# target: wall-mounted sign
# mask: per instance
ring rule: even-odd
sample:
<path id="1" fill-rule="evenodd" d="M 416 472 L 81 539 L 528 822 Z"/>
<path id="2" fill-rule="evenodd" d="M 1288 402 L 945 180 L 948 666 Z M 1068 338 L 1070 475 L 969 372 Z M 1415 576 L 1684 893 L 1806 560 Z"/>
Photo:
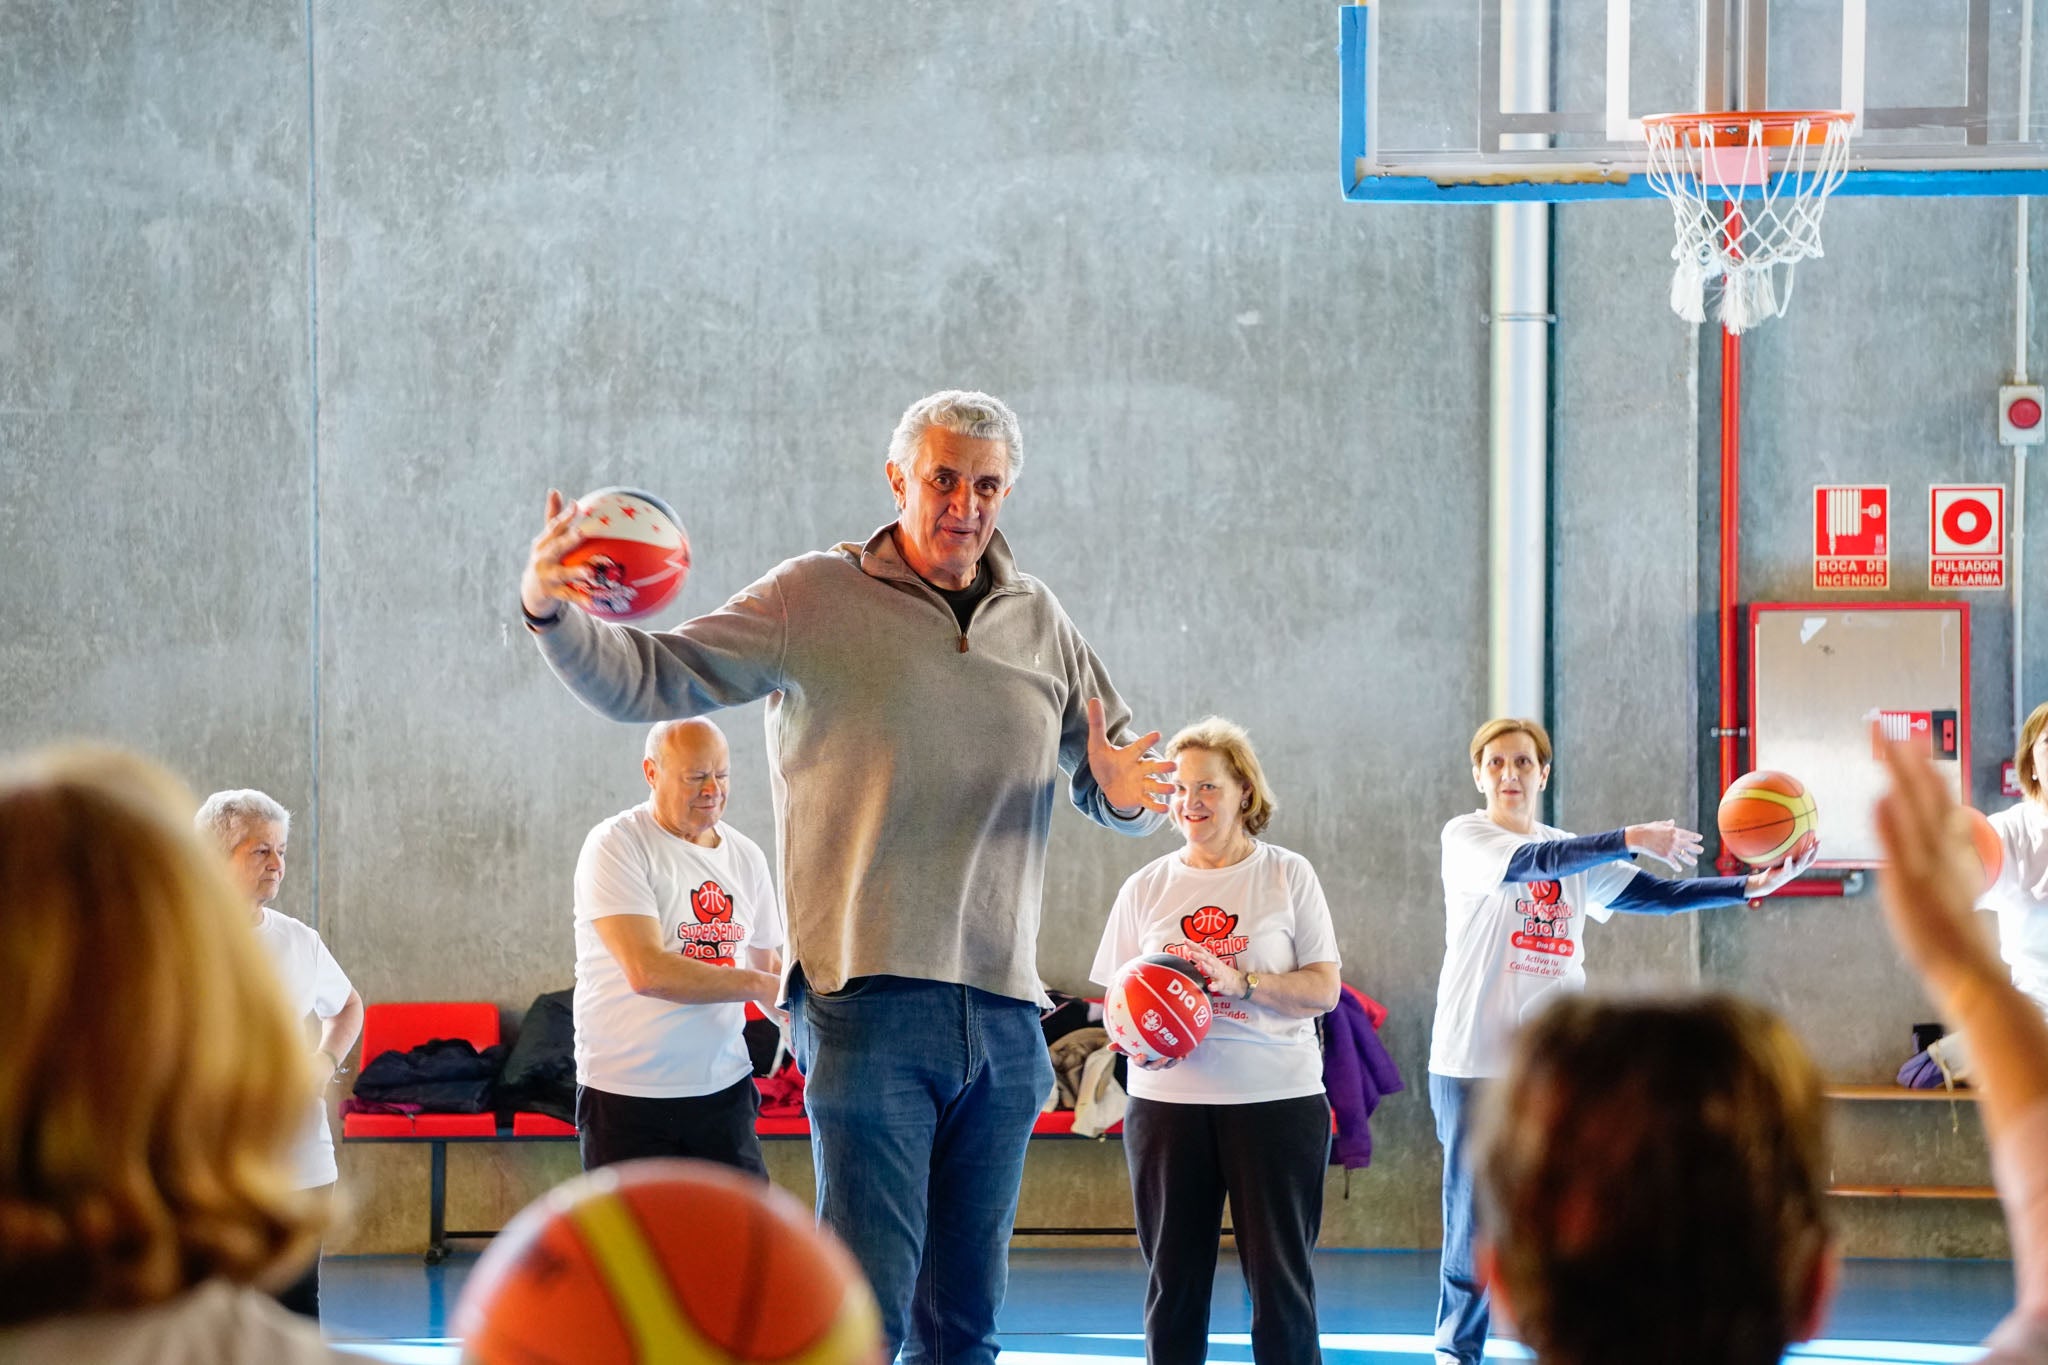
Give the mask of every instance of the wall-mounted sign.
<path id="1" fill-rule="evenodd" d="M 1888 485 L 1866 486 L 1823 485 L 1815 487 L 1814 589 L 1887 589 L 1889 585 L 1889 502 Z"/>

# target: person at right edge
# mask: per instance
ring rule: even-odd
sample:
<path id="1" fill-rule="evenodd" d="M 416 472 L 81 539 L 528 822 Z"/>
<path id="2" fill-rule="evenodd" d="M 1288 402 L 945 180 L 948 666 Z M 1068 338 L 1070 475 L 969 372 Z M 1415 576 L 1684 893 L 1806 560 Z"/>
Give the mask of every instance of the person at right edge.
<path id="1" fill-rule="evenodd" d="M 1478 1255 L 1497 1307 L 1541 1365 L 1777 1365 L 1789 1345 L 1819 1332 L 1838 1281 L 1838 1250 L 1826 1211 L 1829 1165 L 1820 1072 L 1785 1022 L 1760 1006 L 1728 996 L 1635 1000 L 1559 995 L 1516 1036 L 1509 1070 L 1487 1097 L 1475 1145 L 1486 1237 Z M 1987 1340 L 1989 1365 L 2048 1365 L 2048 1021 L 2012 982 L 1970 911 L 1982 874 L 1965 816 L 1927 755 L 1876 739 L 1892 780 L 1875 813 L 1885 861 L 1877 883 L 1890 935 L 1947 1020 L 1968 1028 L 1977 1048 L 1982 1117 L 2013 1251 L 2016 1308 Z"/>
<path id="2" fill-rule="evenodd" d="M 1139 836 L 1163 824 L 1167 789 L 1153 734 L 1137 734 L 1105 668 L 1047 586 L 1021 571 L 995 524 L 1022 465 L 1021 431 L 1011 409 L 989 395 L 947 390 L 913 403 L 894 430 L 884 472 L 901 515 L 865 539 L 787 560 L 718 609 L 659 633 L 599 622 L 579 609 L 589 578 L 561 558 L 573 547 L 573 513 L 554 492 L 521 585 L 522 607 L 548 666 L 590 707 L 618 721 L 656 722 L 764 699 L 790 959 L 785 988 L 796 1055 L 806 1074 L 819 1218 L 851 1248 L 877 1294 L 890 1356 L 960 1365 L 993 1361 L 1027 1140 L 1054 1077 L 1037 1016 L 1046 1000 L 1035 964 L 1046 849 L 1058 773 L 1067 773 L 1075 808 L 1101 826 Z"/>
<path id="3" fill-rule="evenodd" d="M 1741 903 L 1773 893 L 1809 866 L 1817 849 L 1809 838 L 1782 862 L 1747 876 L 1666 880 L 1637 871 L 1629 859 L 1641 853 L 1677 870 L 1694 865 L 1703 844 L 1700 835 L 1663 820 L 1581 837 L 1537 822 L 1533 812 L 1551 773 L 1552 742 L 1540 722 L 1498 717 L 1479 727 L 1469 747 L 1472 777 L 1486 808 L 1454 818 L 1442 829 L 1442 872 L 1447 916 L 1445 961 L 1440 980 L 1429 1062 L 1429 1095 L 1443 1154 L 1443 1236 L 1435 1356 L 1448 1365 L 1479 1365 L 1490 1323 L 1486 1295 L 1474 1258 L 1475 1211 L 1469 1143 L 1474 1105 L 1487 1082 L 1506 1073 L 1514 1031 L 1546 1005 L 1552 992 L 1584 990 L 1584 918 L 1606 919 L 1614 912 L 1665 915 Z"/>
<path id="4" fill-rule="evenodd" d="M 2037 1001 L 2022 993 L 1975 923 L 1972 907 L 1982 874 L 1966 820 L 1928 756 L 1898 744 L 1883 744 L 1893 786 L 1877 805 L 1876 823 L 1886 862 L 1877 882 L 1892 937 L 1946 1019 L 1968 1035 L 1995 1183 L 2004 1207 L 2015 1276 L 2015 1310 L 1988 1339 L 1984 1365 L 2048 1365 L 2048 1026 Z"/>
<path id="5" fill-rule="evenodd" d="M 2048 1018 L 2048 788 L 2042 781 L 2048 770 L 2048 702 L 2035 707 L 2021 729 L 2013 766 L 2024 800 L 1987 818 L 2001 841 L 2003 854 L 1999 877 L 1978 897 L 1978 909 L 1996 912 L 2000 951 L 2010 971 L 2012 984 Z M 1944 1067 L 1956 1081 L 1976 1079 L 1966 1030 L 1956 1028 L 1945 1035 L 1928 1051 L 1939 1056 Z"/>

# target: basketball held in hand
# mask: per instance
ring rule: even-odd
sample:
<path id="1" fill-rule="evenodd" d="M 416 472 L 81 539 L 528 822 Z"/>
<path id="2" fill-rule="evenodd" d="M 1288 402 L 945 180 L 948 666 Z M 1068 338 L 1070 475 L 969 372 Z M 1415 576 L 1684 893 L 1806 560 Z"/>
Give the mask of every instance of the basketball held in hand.
<path id="1" fill-rule="evenodd" d="M 1986 816 L 1975 808 L 1964 807 L 1963 811 L 1970 824 L 1972 842 L 1983 869 L 1983 878 L 1978 894 L 1989 891 L 2001 875 L 2004 862 L 2004 846 L 1999 833 Z"/>
<path id="2" fill-rule="evenodd" d="M 806 1365 L 881 1365 L 883 1348 L 879 1314 L 865 1279 L 849 1252 L 788 1195 L 761 1181 L 708 1162 L 653 1158 L 601 1168 L 557 1188 L 521 1212 L 481 1257 L 465 1288 L 453 1325 L 464 1341 L 464 1360 L 482 1365 L 655 1365 L 678 1361 L 741 1365 L 802 1361 Z"/>
<path id="3" fill-rule="evenodd" d="M 1139 957 L 1125 967 L 1104 998 L 1104 1025 L 1113 1046 L 1134 1059 L 1155 1064 L 1187 1057 L 1206 1036 L 1211 1022 L 1211 1008 L 1202 976 L 1184 960 L 1171 954 L 1161 953 Z"/>
<path id="4" fill-rule="evenodd" d="M 665 502 L 644 491 L 616 487 L 597 490 L 578 499 L 572 531 L 578 542 L 561 557 L 563 566 L 586 569 L 591 578 L 581 605 L 591 614 L 610 621 L 631 621 L 651 615 L 673 602 L 685 582 L 691 562 L 687 536 L 676 513 Z"/>
<path id="5" fill-rule="evenodd" d="M 1736 779 L 1722 796 L 1716 820 L 1724 849 L 1753 866 L 1769 866 L 1793 854 L 1809 836 L 1817 834 L 1817 810 L 1812 796 L 1798 779 L 1782 772 L 1755 770 Z"/>

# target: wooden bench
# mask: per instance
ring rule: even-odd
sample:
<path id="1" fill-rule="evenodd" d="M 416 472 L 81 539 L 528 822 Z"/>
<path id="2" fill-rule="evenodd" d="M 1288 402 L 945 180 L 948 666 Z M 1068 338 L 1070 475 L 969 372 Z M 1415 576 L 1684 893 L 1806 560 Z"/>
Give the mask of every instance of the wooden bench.
<path id="1" fill-rule="evenodd" d="M 1999 1192 L 1990 1185 L 1837 1184 L 1830 1187 L 1829 1194 L 1845 1198 L 1996 1200 Z M 1823 1092 L 1828 1099 L 1849 1102 L 1896 1102 L 1917 1103 L 1940 1102 L 1977 1102 L 1977 1093 L 1968 1089 L 1914 1089 L 1894 1084 L 1866 1084 L 1842 1083 L 1828 1085 Z"/>

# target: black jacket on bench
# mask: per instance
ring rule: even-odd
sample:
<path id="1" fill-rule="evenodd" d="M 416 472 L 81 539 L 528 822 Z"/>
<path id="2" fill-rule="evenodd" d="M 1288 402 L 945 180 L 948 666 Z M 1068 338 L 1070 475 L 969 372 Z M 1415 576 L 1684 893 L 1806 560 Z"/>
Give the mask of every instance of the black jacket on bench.
<path id="1" fill-rule="evenodd" d="M 355 1097 L 370 1102 L 418 1104 L 427 1112 L 480 1113 L 493 1109 L 495 1081 L 502 1058 L 503 1047 L 494 1045 L 479 1053 L 469 1041 L 461 1039 L 435 1039 L 405 1052 L 385 1051 L 365 1065 L 354 1086 Z"/>

